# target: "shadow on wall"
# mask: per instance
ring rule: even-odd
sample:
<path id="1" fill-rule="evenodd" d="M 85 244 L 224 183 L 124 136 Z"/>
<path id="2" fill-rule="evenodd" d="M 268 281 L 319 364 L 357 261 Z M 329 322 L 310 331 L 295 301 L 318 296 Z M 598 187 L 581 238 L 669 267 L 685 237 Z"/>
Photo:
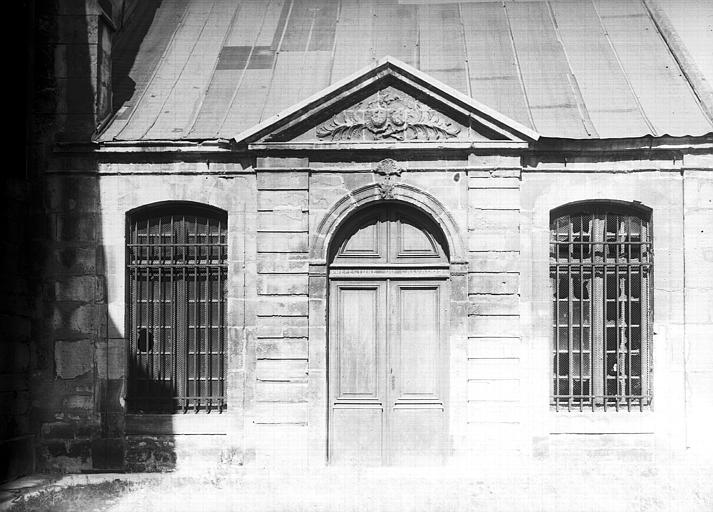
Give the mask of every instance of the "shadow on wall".
<path id="1" fill-rule="evenodd" d="M 185 448 L 201 436 L 175 436 L 178 432 L 173 423 L 191 424 L 190 433 L 197 434 L 217 415 L 225 414 L 225 335 L 222 325 L 225 318 L 225 293 L 227 273 L 227 212 L 195 203 L 169 201 L 146 205 L 128 213 L 126 239 L 126 341 L 129 351 L 128 357 L 127 404 L 129 413 L 126 432 L 133 434 L 155 434 L 163 437 L 143 441 L 134 451 L 129 445 L 127 462 L 132 470 L 164 470 L 167 462 L 176 462 L 166 451 L 179 440 L 181 454 L 189 454 Z M 196 447 L 204 459 L 210 458 L 209 450 L 204 444 Z M 121 300 L 116 287 L 110 295 L 114 301 Z M 147 452 L 154 452 L 147 459 L 133 460 L 134 455 L 144 457 Z M 164 436 L 174 434 L 173 440 Z"/>
<path id="2" fill-rule="evenodd" d="M 7 68 L 15 70 L 13 79 L 6 83 L 17 88 L 7 96 L 13 98 L 12 106 L 24 108 L 24 127 L 16 123 L 8 133 L 7 146 L 13 148 L 7 166 L 0 179 L 0 213 L 4 221 L 5 229 L 0 244 L 0 378 L 0 483 L 34 471 L 34 447 L 37 430 L 31 419 L 32 397 L 31 375 L 37 370 L 37 359 L 34 353 L 37 332 L 35 327 L 40 316 L 38 304 L 40 295 L 40 257 L 42 248 L 37 240 L 46 234 L 45 215 L 40 213 L 42 209 L 41 186 L 37 162 L 41 160 L 43 141 L 37 139 L 37 133 L 44 129 L 43 125 L 33 113 L 38 102 L 45 98 L 35 92 L 47 87 L 42 75 L 36 76 L 36 70 L 35 45 L 38 31 L 33 1 L 8 4 L 10 18 L 25 26 L 16 37 L 17 51 L 8 52 Z"/>
<path id="3" fill-rule="evenodd" d="M 139 429 L 135 429 L 130 422 L 127 430 L 124 468 L 129 471 L 144 472 L 169 471 L 175 469 L 177 459 L 175 441 L 173 434 L 173 419 L 172 415 L 175 411 L 175 397 L 177 393 L 174 386 L 169 382 L 154 377 L 146 370 L 146 366 L 140 362 L 135 354 L 128 354 L 128 379 L 141 383 L 141 391 L 152 398 L 148 408 L 152 413 L 151 417 L 139 418 Z M 141 402 L 130 409 L 129 413 L 141 413 Z M 152 347 L 145 346 L 145 354 L 152 353 Z"/>
<path id="4" fill-rule="evenodd" d="M 31 237 L 36 226 L 31 215 L 36 195 L 36 184 L 25 175 L 22 166 L 16 174 L 4 176 L 0 188 L 1 216 L 5 224 L 4 236 L 0 240 L 0 338 L 0 483 L 34 471 L 33 442 L 34 438 L 30 417 L 31 402 L 30 385 L 30 376 L 34 366 L 31 360 L 32 330 L 37 318 L 36 298 L 39 292 L 39 281 L 35 278 L 38 266 L 26 255 L 32 253 Z"/>
<path id="5" fill-rule="evenodd" d="M 136 384 L 137 391 L 144 399 L 144 403 L 136 404 L 137 413 L 145 404 L 147 410 L 160 413 L 171 414 L 175 412 L 176 408 L 174 397 L 179 394 L 172 380 L 165 380 L 151 374 L 140 360 L 141 356 L 148 358 L 154 356 L 154 349 L 153 334 L 146 329 L 140 329 L 138 335 L 138 354 L 132 352 L 128 357 L 128 379 Z"/>
<path id="6" fill-rule="evenodd" d="M 2 378 L 2 384 L 13 382 L 11 403 L 2 404 L 3 411 L 12 411 L 12 417 L 2 424 L 14 422 L 27 428 L 2 430 L 3 439 L 26 435 L 34 442 L 34 457 L 31 448 L 5 457 L 13 471 L 3 473 L 3 480 L 36 470 L 47 472 L 83 472 L 117 470 L 166 470 L 176 466 L 170 428 L 166 436 L 127 435 L 124 396 L 126 392 L 126 340 L 109 338 L 109 333 L 123 333 L 123 327 L 111 325 L 107 304 L 107 267 L 103 241 L 100 193 L 96 161 L 91 155 L 57 150 L 56 142 L 83 142 L 89 140 L 101 120 L 99 112 L 102 67 L 95 57 L 111 47 L 102 38 L 108 34 L 100 12 L 88 2 L 43 2 L 29 19 L 35 31 L 32 102 L 30 116 L 32 124 L 31 169 L 39 200 L 33 207 L 30 247 L 16 251 L 37 267 L 37 290 L 34 294 L 33 322 L 22 322 L 21 330 L 29 330 L 25 344 L 20 341 L 9 348 L 3 336 L 2 361 L 12 361 L 17 380 Z M 151 1 L 141 6 L 133 17 L 141 28 L 152 16 L 159 2 Z M 145 35 L 145 28 L 136 32 L 138 39 Z M 27 393 L 22 390 L 22 382 L 27 382 Z"/>

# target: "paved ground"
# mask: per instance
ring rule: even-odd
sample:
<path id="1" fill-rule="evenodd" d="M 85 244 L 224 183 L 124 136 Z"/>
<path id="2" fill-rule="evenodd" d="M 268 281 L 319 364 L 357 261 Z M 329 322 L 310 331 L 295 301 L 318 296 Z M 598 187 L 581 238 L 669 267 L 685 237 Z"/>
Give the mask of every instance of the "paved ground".
<path id="1" fill-rule="evenodd" d="M 713 465 L 687 459 L 657 465 L 611 461 L 579 466 L 556 464 L 551 461 L 511 470 L 493 460 L 487 468 L 456 468 L 416 469 L 374 468 L 355 471 L 335 468 L 286 472 L 282 471 L 235 468 L 195 470 L 192 474 L 180 473 L 157 475 L 97 475 L 68 477 L 34 488 L 26 501 L 20 500 L 9 510 L 23 512 L 32 510 L 133 512 L 144 511 L 308 511 L 312 512 L 389 511 L 500 511 L 504 512 L 531 511 L 555 512 L 636 511 L 713 512 Z M 66 493 L 64 497 L 47 493 Z M 34 498 L 38 507 L 32 508 Z"/>

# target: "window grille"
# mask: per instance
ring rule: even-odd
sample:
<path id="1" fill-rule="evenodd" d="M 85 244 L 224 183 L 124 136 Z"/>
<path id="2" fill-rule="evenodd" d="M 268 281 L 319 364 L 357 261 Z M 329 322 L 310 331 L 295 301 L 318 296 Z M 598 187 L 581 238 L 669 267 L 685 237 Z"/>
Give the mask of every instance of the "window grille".
<path id="1" fill-rule="evenodd" d="M 177 412 L 222 411 L 226 409 L 225 384 L 225 305 L 227 216 L 206 208 L 180 205 L 172 207 L 156 207 L 129 218 L 127 245 L 129 372 L 127 403 L 130 412 L 173 413 Z"/>
<path id="2" fill-rule="evenodd" d="M 583 208 L 552 218 L 551 226 L 550 270 L 553 287 L 553 387 L 552 402 L 556 409 L 612 408 L 616 409 L 637 407 L 641 409 L 651 402 L 650 361 L 652 299 L 650 290 L 653 267 L 653 250 L 649 216 L 616 209 L 611 205 L 607 208 L 597 207 Z"/>

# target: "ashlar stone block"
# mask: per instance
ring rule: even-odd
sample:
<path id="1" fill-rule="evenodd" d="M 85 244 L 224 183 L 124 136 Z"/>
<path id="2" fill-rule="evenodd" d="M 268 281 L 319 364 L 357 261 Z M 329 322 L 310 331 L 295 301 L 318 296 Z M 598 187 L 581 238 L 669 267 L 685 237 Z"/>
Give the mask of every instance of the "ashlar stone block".
<path id="1" fill-rule="evenodd" d="M 76 341 L 57 341 L 55 345 L 55 366 L 57 376 L 63 379 L 72 379 L 89 372 L 93 367 L 94 351 L 93 346 L 90 340 L 80 340 Z"/>

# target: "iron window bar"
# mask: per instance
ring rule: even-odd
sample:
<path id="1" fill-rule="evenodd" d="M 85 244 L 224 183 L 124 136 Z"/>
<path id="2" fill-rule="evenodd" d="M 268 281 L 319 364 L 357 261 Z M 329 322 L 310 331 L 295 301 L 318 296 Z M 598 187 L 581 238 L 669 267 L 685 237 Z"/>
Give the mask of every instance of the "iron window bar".
<path id="1" fill-rule="evenodd" d="M 653 257 L 650 223 L 646 218 L 630 213 L 618 213 L 581 210 L 554 218 L 551 225 L 550 270 L 553 287 L 553 383 L 551 401 L 556 410 L 612 409 L 641 410 L 651 403 L 650 368 L 650 291 Z"/>
<path id="2" fill-rule="evenodd" d="M 129 374 L 127 399 L 128 409 L 132 412 L 175 413 L 225 411 L 227 407 L 225 392 L 225 287 L 227 275 L 227 219 L 225 215 L 191 207 L 182 212 L 160 208 L 129 219 L 127 248 L 128 302 Z"/>

